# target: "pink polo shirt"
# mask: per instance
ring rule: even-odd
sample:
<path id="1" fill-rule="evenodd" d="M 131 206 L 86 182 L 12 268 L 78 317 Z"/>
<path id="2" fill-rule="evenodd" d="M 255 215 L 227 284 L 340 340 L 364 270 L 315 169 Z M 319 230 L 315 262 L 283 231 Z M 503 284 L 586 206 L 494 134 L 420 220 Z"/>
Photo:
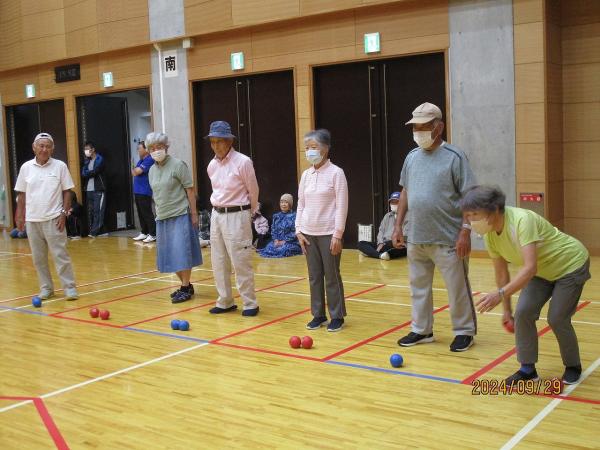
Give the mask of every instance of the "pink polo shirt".
<path id="1" fill-rule="evenodd" d="M 251 205 L 251 212 L 256 211 L 258 201 L 259 189 L 252 161 L 249 157 L 236 151 L 232 148 L 224 159 L 220 160 L 215 156 L 210 162 L 207 168 L 207 172 L 211 182 L 213 191 L 210 199 L 212 205 L 218 207 Z"/>
<path id="2" fill-rule="evenodd" d="M 348 207 L 348 192 L 347 181 L 343 170 L 328 160 L 318 169 L 312 167 L 304 171 L 300 181 L 298 193 L 298 203 L 296 215 L 296 230 L 309 235 L 332 235 L 337 238 L 341 239 L 345 229 Z"/>

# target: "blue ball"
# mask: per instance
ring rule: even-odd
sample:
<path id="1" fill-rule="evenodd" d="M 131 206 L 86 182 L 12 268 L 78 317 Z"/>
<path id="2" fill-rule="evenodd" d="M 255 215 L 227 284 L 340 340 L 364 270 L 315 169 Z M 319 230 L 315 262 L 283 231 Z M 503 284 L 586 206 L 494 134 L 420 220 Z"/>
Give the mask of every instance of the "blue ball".
<path id="1" fill-rule="evenodd" d="M 40 297 L 38 296 L 34 296 L 32 299 L 32 305 L 37 308 L 41 307 L 42 303 L 42 301 Z"/>
<path id="2" fill-rule="evenodd" d="M 23 239 L 27 238 L 27 235 L 25 231 L 19 231 L 17 237 L 21 239 Z"/>
<path id="3" fill-rule="evenodd" d="M 16 229 L 11 230 L 10 235 L 10 237 L 14 239 L 14 238 L 18 238 L 19 230 L 15 228 Z"/>
<path id="4" fill-rule="evenodd" d="M 188 331 L 190 327 L 190 325 L 188 321 L 182 320 L 181 322 L 180 320 L 179 329 L 181 331 Z"/>
<path id="5" fill-rule="evenodd" d="M 175 319 L 171 321 L 171 328 L 174 330 L 179 330 L 180 328 L 181 321 L 176 319 Z"/>
<path id="6" fill-rule="evenodd" d="M 393 354 L 392 356 L 391 354 L 390 361 L 391 365 L 396 368 L 401 367 L 403 363 L 403 359 L 401 355 L 397 354 Z"/>

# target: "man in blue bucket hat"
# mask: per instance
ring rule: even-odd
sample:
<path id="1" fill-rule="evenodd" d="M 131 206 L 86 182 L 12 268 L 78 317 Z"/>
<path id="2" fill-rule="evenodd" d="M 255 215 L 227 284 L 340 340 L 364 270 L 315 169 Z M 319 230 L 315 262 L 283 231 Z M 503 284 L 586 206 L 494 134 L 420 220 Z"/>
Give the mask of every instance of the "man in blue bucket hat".
<path id="1" fill-rule="evenodd" d="M 208 165 L 207 172 L 211 182 L 213 192 L 210 198 L 213 210 L 210 229 L 211 257 L 215 282 L 218 293 L 217 305 L 209 310 L 211 314 L 219 314 L 234 311 L 238 308 L 234 303 L 230 275 L 232 265 L 235 272 L 238 291 L 243 303 L 242 316 L 256 316 L 260 310 L 256 299 L 252 259 L 254 251 L 252 244 L 252 217 L 258 206 L 259 189 L 252 161 L 249 157 L 238 152 L 233 148 L 234 136 L 228 123 L 224 121 L 211 122 L 209 134 L 205 138 L 210 140 L 210 144 L 215 156 Z"/>
<path id="2" fill-rule="evenodd" d="M 365 256 L 384 260 L 388 260 L 406 256 L 406 247 L 396 248 L 392 245 L 392 236 L 394 229 L 394 224 L 396 220 L 396 214 L 400 197 L 400 192 L 393 192 L 390 196 L 388 201 L 390 210 L 382 219 L 377 237 L 377 244 L 371 242 L 363 241 L 358 242 L 358 250 Z"/>

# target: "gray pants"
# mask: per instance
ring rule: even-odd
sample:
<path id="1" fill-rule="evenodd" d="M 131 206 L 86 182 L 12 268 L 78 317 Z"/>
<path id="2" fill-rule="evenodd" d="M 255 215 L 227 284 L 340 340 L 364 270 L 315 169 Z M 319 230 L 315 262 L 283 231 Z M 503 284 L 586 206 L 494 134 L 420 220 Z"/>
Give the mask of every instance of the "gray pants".
<path id="1" fill-rule="evenodd" d="M 308 269 L 311 298 L 311 312 L 314 317 L 326 317 L 325 308 L 325 289 L 327 293 L 327 304 L 331 319 L 342 319 L 346 314 L 343 283 L 340 272 L 340 266 L 341 254 L 334 256 L 331 254 L 330 247 L 332 235 L 319 236 L 305 235 L 310 243 L 306 248 L 306 256 Z"/>
<path id="2" fill-rule="evenodd" d="M 53 291 L 54 289 L 48 262 L 48 249 L 52 255 L 57 273 L 60 277 L 63 289 L 75 288 L 75 280 L 70 257 L 66 249 L 67 239 L 66 229 L 61 232 L 57 229 L 58 218 L 43 222 L 26 222 L 26 228 L 29 244 L 31 249 L 33 262 L 36 269 L 41 290 L 46 290 Z"/>
<path id="3" fill-rule="evenodd" d="M 523 364 L 535 364 L 538 359 L 538 336 L 535 322 L 539 319 L 541 308 L 550 300 L 550 304 L 548 312 L 548 322 L 554 333 L 558 342 L 563 363 L 566 366 L 576 366 L 581 364 L 577 337 L 571 322 L 571 318 L 575 312 L 585 283 L 591 276 L 589 270 L 589 259 L 585 264 L 575 271 L 555 281 L 549 281 L 535 276 L 523 289 L 519 297 L 514 317 L 515 321 L 515 332 L 517 355 L 518 361 Z"/>
<path id="4" fill-rule="evenodd" d="M 432 286 L 435 266 L 441 273 L 447 289 L 454 335 L 467 335 L 474 336 L 477 331 L 476 315 L 473 303 L 472 294 L 468 278 L 468 262 L 459 258 L 454 247 L 435 244 L 414 244 L 408 243 L 408 253 L 410 282 L 412 301 L 412 331 L 422 335 L 433 333 L 433 295 Z"/>

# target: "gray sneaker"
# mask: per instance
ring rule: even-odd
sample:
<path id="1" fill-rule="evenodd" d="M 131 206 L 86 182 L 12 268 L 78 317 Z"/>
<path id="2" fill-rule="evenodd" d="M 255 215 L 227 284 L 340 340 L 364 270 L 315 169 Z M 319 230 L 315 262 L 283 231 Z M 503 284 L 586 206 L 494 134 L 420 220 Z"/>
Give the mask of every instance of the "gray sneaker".
<path id="1" fill-rule="evenodd" d="M 66 301 L 70 301 L 75 300 L 79 298 L 76 288 L 66 288 L 64 292 Z"/>
<path id="2" fill-rule="evenodd" d="M 40 299 L 42 300 L 46 300 L 54 296 L 54 291 L 49 289 L 42 289 L 39 295 Z"/>

